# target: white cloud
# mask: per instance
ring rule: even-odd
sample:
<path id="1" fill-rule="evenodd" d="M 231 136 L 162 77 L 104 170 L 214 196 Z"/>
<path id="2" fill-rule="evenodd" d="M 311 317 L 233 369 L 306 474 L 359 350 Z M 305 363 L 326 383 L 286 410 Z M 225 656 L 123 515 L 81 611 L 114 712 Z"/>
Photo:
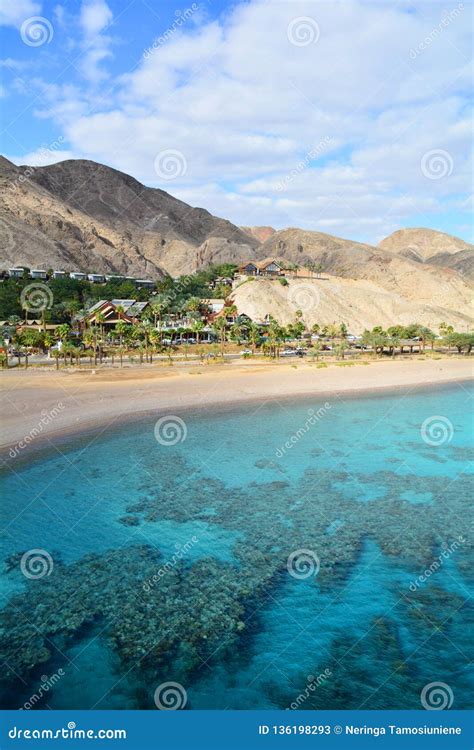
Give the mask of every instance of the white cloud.
<path id="1" fill-rule="evenodd" d="M 470 51 L 468 9 L 464 6 L 444 25 L 442 5 L 428 3 L 388 5 L 347 0 L 343 3 L 306 0 L 276 3 L 270 0 L 256 0 L 238 5 L 219 21 L 185 25 L 115 83 L 112 96 L 49 88 L 45 113 L 60 124 L 74 152 L 127 171 L 148 184 L 159 186 L 187 201 L 244 224 L 298 225 L 313 229 L 333 227 L 333 233 L 370 239 L 410 221 L 425 225 L 469 188 L 470 144 L 466 108 Z M 102 33 L 111 20 L 111 11 L 103 0 L 92 0 L 82 5 L 81 24 L 87 49 L 80 65 L 88 80 L 97 84 L 104 74 L 100 64 L 110 52 L 110 39 Z M 162 183 L 153 169 L 156 155 L 166 148 L 181 151 L 188 166 L 181 180 Z M 420 167 L 425 153 L 438 148 L 448 153 L 454 162 L 451 172 L 441 179 L 427 179 Z M 312 18 L 320 33 L 304 47 L 290 43 L 288 26 L 299 17 Z"/>
<path id="2" fill-rule="evenodd" d="M 79 22 L 83 35 L 82 47 L 83 51 L 79 61 L 79 66 L 86 79 L 93 84 L 98 84 L 106 78 L 107 74 L 101 66 L 102 62 L 112 54 L 110 48 L 112 41 L 111 37 L 103 33 L 112 22 L 113 14 L 105 0 L 84 0 L 81 6 Z"/>
<path id="3" fill-rule="evenodd" d="M 22 22 L 32 16 L 38 15 L 41 11 L 41 3 L 30 0 L 1 0 L 0 5 L 0 25 L 19 27 L 21 26 Z"/>

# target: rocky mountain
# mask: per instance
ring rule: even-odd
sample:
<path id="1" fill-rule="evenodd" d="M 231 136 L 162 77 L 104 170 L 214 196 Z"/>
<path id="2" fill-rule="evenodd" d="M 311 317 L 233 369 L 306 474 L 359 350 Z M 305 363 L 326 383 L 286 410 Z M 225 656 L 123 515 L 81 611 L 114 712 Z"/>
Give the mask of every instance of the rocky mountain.
<path id="1" fill-rule="evenodd" d="M 174 275 L 192 272 L 203 266 L 252 256 L 259 242 L 228 221 L 212 216 L 206 209 L 192 207 L 161 190 L 146 187 L 130 176 L 95 162 L 80 160 L 70 160 L 44 167 L 17 167 L 3 157 L 0 162 L 0 237 L 3 265 L 22 264 L 27 266 L 115 273 L 158 279 L 164 271 Z"/>
<path id="2" fill-rule="evenodd" d="M 404 229 L 397 231 L 379 243 L 379 247 L 419 262 L 455 270 L 467 279 L 474 279 L 474 246 L 454 236 L 441 232 L 424 228 Z"/>
<path id="3" fill-rule="evenodd" d="M 445 233 L 425 228 L 406 228 L 394 232 L 379 243 L 379 247 L 421 262 L 431 261 L 434 257 L 441 255 L 452 255 L 462 251 L 474 251 L 474 246 L 467 243 L 461 239 Z"/>
<path id="4" fill-rule="evenodd" d="M 363 328 L 369 325 L 416 321 L 434 324 L 444 320 L 464 329 L 472 322 L 472 285 L 468 282 L 473 266 L 472 246 L 457 238 L 427 229 L 401 230 L 386 238 L 377 247 L 317 232 L 293 228 L 276 231 L 270 227 L 239 227 L 200 208 L 192 207 L 161 190 L 146 187 L 130 176 L 91 161 L 71 160 L 40 168 L 19 167 L 0 157 L 0 240 L 2 268 L 23 264 L 30 267 L 112 273 L 157 279 L 165 272 L 175 276 L 190 273 L 212 264 L 230 262 L 238 264 L 271 256 L 299 266 L 301 273 L 308 264 L 322 269 L 323 279 L 290 279 L 289 287 L 261 280 L 243 285 L 234 293 L 237 305 L 257 318 L 271 312 L 282 320 L 294 315 L 294 295 L 301 297 L 299 284 L 309 288 L 311 300 L 317 289 L 318 306 L 304 309 L 304 301 L 296 308 L 324 323 L 343 320 Z"/>
<path id="5" fill-rule="evenodd" d="M 247 234 L 256 239 L 261 243 L 265 242 L 267 240 L 274 234 L 276 230 L 269 226 L 255 226 L 251 227 L 243 226 L 240 228 Z"/>

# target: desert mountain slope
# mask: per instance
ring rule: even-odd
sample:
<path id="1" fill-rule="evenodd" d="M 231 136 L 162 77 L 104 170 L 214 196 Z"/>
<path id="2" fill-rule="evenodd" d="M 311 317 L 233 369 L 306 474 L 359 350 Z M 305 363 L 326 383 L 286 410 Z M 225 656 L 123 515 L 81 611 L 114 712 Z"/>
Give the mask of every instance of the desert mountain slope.
<path id="1" fill-rule="evenodd" d="M 444 307 L 435 301 L 432 306 L 409 300 L 396 293 L 390 293 L 376 283 L 370 281 L 339 278 L 325 275 L 321 280 L 299 279 L 290 279 L 287 286 L 282 286 L 276 281 L 262 280 L 245 282 L 233 292 L 232 297 L 240 313 L 245 313 L 253 319 L 263 319 L 266 314 L 270 314 L 283 325 L 294 321 L 296 311 L 301 309 L 306 325 L 311 326 L 316 323 L 323 325 L 345 322 L 352 333 L 358 334 L 377 325 L 387 327 L 395 323 L 408 324 L 414 321 L 424 324 L 436 331 L 440 322 L 444 321 L 463 331 L 472 326 L 473 318 L 469 316 L 467 307 L 463 312 Z"/>
<path id="2" fill-rule="evenodd" d="M 68 270 L 91 270 L 157 278 L 164 270 L 174 275 L 191 272 L 208 263 L 231 261 L 252 255 L 259 242 L 226 220 L 215 217 L 205 210 L 191 207 L 161 190 L 145 187 L 133 178 L 118 171 L 91 161 L 71 160 L 40 168 L 17 167 L 3 158 L 0 162 L 0 237 L 3 247 L 2 263 L 61 268 Z"/>
<path id="3" fill-rule="evenodd" d="M 273 255 L 284 258 L 301 266 L 311 262 L 321 265 L 324 272 L 341 278 L 372 281 L 387 293 L 397 295 L 409 301 L 424 305 L 436 305 L 457 310 L 467 309 L 471 305 L 472 293 L 471 287 L 453 270 L 425 265 L 381 248 L 354 242 L 322 233 L 293 229 L 278 231 L 257 250 L 261 257 Z"/>
<path id="4" fill-rule="evenodd" d="M 408 228 L 399 230 L 388 236 L 379 243 L 380 248 L 423 262 L 430 261 L 437 256 L 445 256 L 456 254 L 461 251 L 473 251 L 474 247 L 461 239 L 445 233 L 425 228 Z"/>
<path id="5" fill-rule="evenodd" d="M 276 230 L 272 227 L 268 226 L 243 226 L 239 228 L 241 228 L 244 232 L 257 240 L 262 243 L 268 239 L 274 234 Z"/>

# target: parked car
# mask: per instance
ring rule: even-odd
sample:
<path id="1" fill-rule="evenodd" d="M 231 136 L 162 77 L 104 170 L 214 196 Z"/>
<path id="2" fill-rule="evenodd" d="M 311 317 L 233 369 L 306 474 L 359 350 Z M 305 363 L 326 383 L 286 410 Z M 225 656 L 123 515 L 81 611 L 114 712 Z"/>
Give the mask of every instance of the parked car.
<path id="1" fill-rule="evenodd" d="M 291 349 L 285 349 L 280 352 L 280 357 L 284 357 L 297 356 L 297 352 L 295 350 Z"/>
<path id="2" fill-rule="evenodd" d="M 241 357 L 242 356 L 248 356 L 253 354 L 253 353 L 251 349 L 245 349 L 240 352 Z"/>

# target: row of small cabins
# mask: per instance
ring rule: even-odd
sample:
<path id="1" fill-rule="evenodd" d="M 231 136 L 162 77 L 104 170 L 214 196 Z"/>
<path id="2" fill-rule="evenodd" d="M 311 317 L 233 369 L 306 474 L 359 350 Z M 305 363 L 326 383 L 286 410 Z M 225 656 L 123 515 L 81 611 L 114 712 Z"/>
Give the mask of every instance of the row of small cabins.
<path id="1" fill-rule="evenodd" d="M 147 279 L 141 279 L 120 275 L 111 275 L 73 271 L 69 272 L 60 270 L 53 270 L 51 273 L 43 269 L 33 269 L 28 271 L 29 278 L 37 280 L 60 279 L 70 278 L 79 281 L 89 281 L 93 283 L 104 283 L 110 281 L 131 281 L 139 285 L 150 288 L 155 286 L 155 281 Z M 238 274 L 248 276 L 279 276 L 283 274 L 284 270 L 283 264 L 273 258 L 267 258 L 261 261 L 250 261 L 239 267 Z M 7 270 L 6 275 L 11 278 L 22 278 L 26 269 L 22 267 L 15 267 Z M 232 278 L 221 278 L 216 281 L 225 284 L 232 284 Z"/>
<path id="2" fill-rule="evenodd" d="M 153 288 L 155 287 L 155 282 L 151 280 L 119 275 L 110 275 L 89 273 L 77 272 L 69 272 L 58 270 L 54 270 L 50 275 L 47 270 L 39 269 L 33 269 L 28 272 L 29 278 L 37 280 L 48 280 L 50 277 L 54 279 L 64 279 L 69 278 L 78 281 L 88 281 L 94 283 L 104 283 L 110 281 L 130 281 L 139 286 Z M 26 269 L 20 267 L 8 269 L 6 273 L 11 278 L 22 278 Z"/>

